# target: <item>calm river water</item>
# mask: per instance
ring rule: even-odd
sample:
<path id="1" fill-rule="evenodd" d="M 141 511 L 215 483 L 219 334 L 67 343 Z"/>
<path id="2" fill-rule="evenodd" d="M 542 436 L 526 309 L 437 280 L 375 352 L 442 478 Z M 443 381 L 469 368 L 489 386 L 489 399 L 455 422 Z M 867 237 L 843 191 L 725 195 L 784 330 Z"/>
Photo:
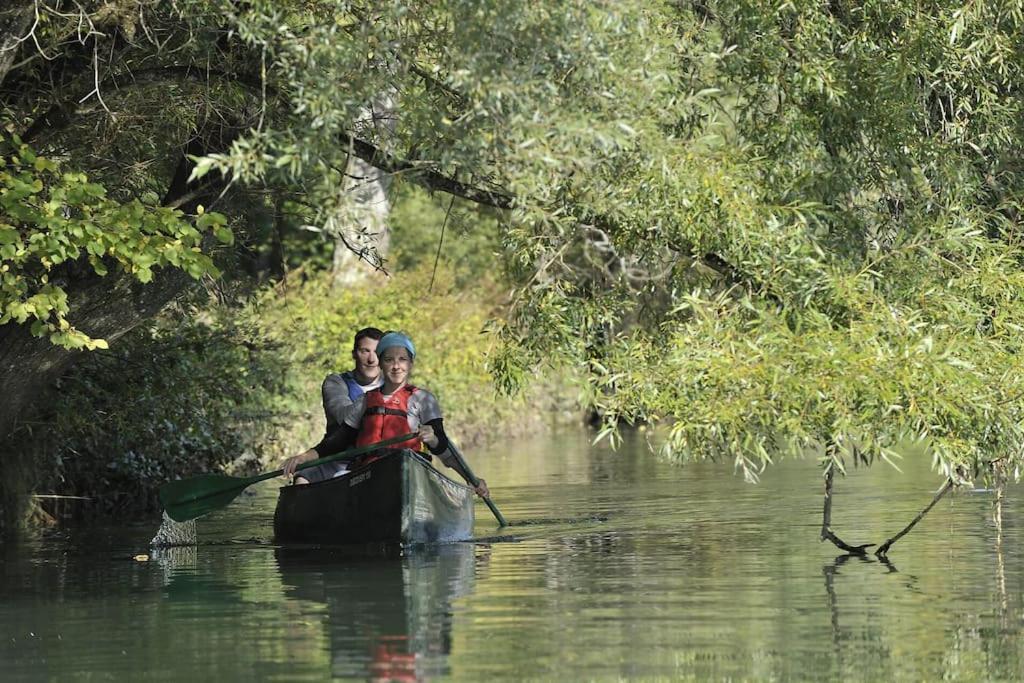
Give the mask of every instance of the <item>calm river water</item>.
<path id="1" fill-rule="evenodd" d="M 858 680 L 1024 680 L 1022 522 L 1024 511 L 1020 488 L 1009 486 L 1000 533 L 993 521 L 993 494 L 965 491 L 945 498 L 891 553 L 891 564 L 843 556 L 819 540 L 822 480 L 815 461 L 795 461 L 768 470 L 759 485 L 745 484 L 727 464 L 669 465 L 628 444 L 618 452 L 588 445 L 587 434 L 573 434 L 467 455 L 513 526 L 499 532 L 482 502 L 477 509 L 476 540 L 383 558 L 275 547 L 270 536 L 276 485 L 267 484 L 199 523 L 200 545 L 139 562 L 159 520 L 63 533 L 0 552 L 0 679 L 9 680 L 444 680 Z M 942 483 L 925 462 L 904 462 L 904 475 L 882 465 L 837 480 L 833 526 L 849 542 L 879 542 L 910 520 Z"/>

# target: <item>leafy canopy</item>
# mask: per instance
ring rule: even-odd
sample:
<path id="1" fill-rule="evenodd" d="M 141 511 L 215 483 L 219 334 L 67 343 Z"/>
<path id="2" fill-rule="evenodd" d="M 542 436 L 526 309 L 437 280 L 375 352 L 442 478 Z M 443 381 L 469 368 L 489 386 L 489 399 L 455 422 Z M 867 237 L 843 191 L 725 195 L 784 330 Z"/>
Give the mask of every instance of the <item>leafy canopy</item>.
<path id="1" fill-rule="evenodd" d="M 103 277 L 115 263 L 144 283 L 151 281 L 155 267 L 179 267 L 194 278 L 218 272 L 211 259 L 200 250 L 204 232 L 213 232 L 222 242 L 231 243 L 232 236 L 222 215 L 208 212 L 192 223 L 178 210 L 144 204 L 137 200 L 122 203 L 108 198 L 104 186 L 90 182 L 84 173 L 62 172 L 57 163 L 38 155 L 17 139 L 0 138 L 3 160 L 0 172 L 0 324 L 29 322 L 32 334 L 66 348 L 107 348 L 105 340 L 91 338 L 69 322 L 68 294 L 63 285 L 59 267 L 82 257 L 95 274 Z"/>
<path id="2" fill-rule="evenodd" d="M 193 179 L 218 171 L 241 183 L 289 188 L 323 225 L 345 208 L 344 174 L 354 154 L 403 179 L 501 209 L 502 264 L 518 283 L 510 310 L 491 326 L 504 345 L 490 360 L 501 384 L 511 389 L 541 363 L 585 365 L 590 374 L 589 400 L 604 410 L 610 435 L 619 420 L 665 420 L 671 425 L 665 449 L 680 457 L 733 457 L 750 477 L 779 453 L 832 444 L 835 459 L 854 448 L 866 459 L 893 457 L 902 440 L 925 440 L 945 473 L 1022 453 L 1022 384 L 1017 340 L 1022 325 L 1020 240 L 1022 13 L 1014 3 L 818 2 L 558 2 L 467 0 L 412 2 L 178 0 L 173 6 L 194 25 L 193 51 L 207 49 L 217 65 L 259 64 L 258 113 L 230 148 L 199 160 Z M 396 101 L 386 126 L 372 117 L 372 103 L 386 96 Z"/>
<path id="3" fill-rule="evenodd" d="M 491 364 L 510 388 L 540 362 L 587 363 L 593 383 L 589 398 L 605 412 L 611 434 L 618 419 L 670 421 L 666 450 L 682 457 L 732 456 L 751 477 L 784 446 L 795 452 L 827 443 L 855 448 L 864 458 L 891 457 L 902 440 L 926 439 L 943 471 L 1021 452 L 1022 383 L 1017 345 L 1023 319 L 1019 241 L 1021 12 L 1002 3 L 896 2 L 850 3 L 501 2 L 252 4 L 237 16 L 239 36 L 266 53 L 270 88 L 291 105 L 286 115 L 240 140 L 230 152 L 207 163 L 251 181 L 283 168 L 326 204 L 337 201 L 335 170 L 354 149 L 353 137 L 387 151 L 399 172 L 428 186 L 441 176 L 468 184 L 507 212 L 503 230 L 505 264 L 521 283 L 508 316 L 494 325 L 506 345 Z M 400 105 L 394 131 L 358 126 L 357 112 L 383 91 L 395 92 Z"/>

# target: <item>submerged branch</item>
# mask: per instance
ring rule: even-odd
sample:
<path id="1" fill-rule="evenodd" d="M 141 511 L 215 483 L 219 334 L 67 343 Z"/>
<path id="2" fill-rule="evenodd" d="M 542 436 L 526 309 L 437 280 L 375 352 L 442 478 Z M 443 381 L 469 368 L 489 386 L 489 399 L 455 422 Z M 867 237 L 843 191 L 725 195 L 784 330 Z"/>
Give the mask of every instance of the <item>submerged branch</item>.
<path id="1" fill-rule="evenodd" d="M 885 557 L 888 551 L 894 543 L 911 531 L 914 526 L 928 513 L 941 498 L 953 488 L 954 484 L 953 479 L 947 479 L 945 484 L 932 500 L 904 529 L 881 545 L 874 554 L 880 558 Z"/>
<path id="2" fill-rule="evenodd" d="M 825 480 L 825 491 L 822 526 L 820 539 L 821 541 L 828 540 L 842 550 L 852 554 L 862 555 L 866 554 L 866 549 L 875 544 L 866 544 L 855 546 L 849 545 L 832 532 L 831 527 L 832 494 L 834 473 L 834 467 L 831 463 L 826 467 Z"/>

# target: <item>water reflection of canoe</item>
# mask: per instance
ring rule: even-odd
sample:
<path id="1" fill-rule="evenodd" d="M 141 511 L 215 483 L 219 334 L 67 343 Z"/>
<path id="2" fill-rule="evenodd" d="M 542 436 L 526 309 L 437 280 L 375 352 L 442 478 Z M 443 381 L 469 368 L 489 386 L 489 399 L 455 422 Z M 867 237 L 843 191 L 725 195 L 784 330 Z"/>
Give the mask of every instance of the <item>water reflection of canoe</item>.
<path id="1" fill-rule="evenodd" d="M 284 545 L 274 549 L 277 561 L 291 614 L 317 615 L 305 620 L 321 624 L 329 653 L 331 678 L 343 680 L 421 681 L 451 677 L 449 660 L 453 644 L 453 623 L 458 609 L 455 601 L 474 592 L 477 565 L 486 565 L 487 557 L 475 544 L 453 543 L 426 545 L 374 554 L 357 552 L 362 548 Z M 324 607 L 312 610 L 301 606 L 305 603 Z M 319 651 L 309 653 L 312 662 L 319 656 Z"/>
<path id="2" fill-rule="evenodd" d="M 391 542 L 409 544 L 463 540 L 471 536 L 474 518 L 472 490 L 440 473 L 418 454 L 408 450 L 392 452 L 343 476 L 313 484 L 281 488 L 274 518 L 275 537 L 278 542 L 336 544 Z"/>

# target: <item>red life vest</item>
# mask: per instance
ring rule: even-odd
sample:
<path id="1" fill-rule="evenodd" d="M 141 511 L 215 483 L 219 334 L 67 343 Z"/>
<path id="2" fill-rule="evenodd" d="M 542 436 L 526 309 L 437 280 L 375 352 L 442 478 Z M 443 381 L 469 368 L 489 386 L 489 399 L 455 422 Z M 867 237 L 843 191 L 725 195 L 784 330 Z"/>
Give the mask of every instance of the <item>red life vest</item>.
<path id="1" fill-rule="evenodd" d="M 408 402 L 411 396 L 419 390 L 415 386 L 405 385 L 389 397 L 385 397 L 380 388 L 365 392 L 365 408 L 356 443 L 357 448 L 412 432 L 408 420 Z M 395 449 L 409 448 L 418 452 L 421 448 L 421 442 L 419 438 L 415 438 L 389 446 Z"/>

